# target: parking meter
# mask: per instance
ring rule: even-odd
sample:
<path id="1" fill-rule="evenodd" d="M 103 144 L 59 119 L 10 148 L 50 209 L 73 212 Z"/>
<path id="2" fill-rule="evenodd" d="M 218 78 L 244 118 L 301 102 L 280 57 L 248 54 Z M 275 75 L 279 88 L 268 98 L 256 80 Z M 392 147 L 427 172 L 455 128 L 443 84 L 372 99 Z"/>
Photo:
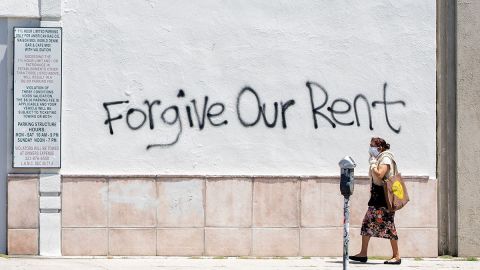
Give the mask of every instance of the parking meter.
<path id="1" fill-rule="evenodd" d="M 349 205 L 349 197 L 353 194 L 354 188 L 354 168 L 356 167 L 356 163 L 354 161 L 350 156 L 347 156 L 340 160 L 339 165 L 341 170 L 340 181 L 340 191 L 344 198 L 344 221 L 343 244 L 343 269 L 348 270 L 349 260 L 348 252 L 349 242 L 349 212 L 350 214 Z"/>
<path id="2" fill-rule="evenodd" d="M 340 160 L 339 165 L 341 169 L 340 184 L 340 190 L 342 195 L 347 198 L 351 195 L 353 194 L 354 188 L 354 168 L 356 167 L 356 163 L 354 161 L 350 156 L 347 156 Z"/>

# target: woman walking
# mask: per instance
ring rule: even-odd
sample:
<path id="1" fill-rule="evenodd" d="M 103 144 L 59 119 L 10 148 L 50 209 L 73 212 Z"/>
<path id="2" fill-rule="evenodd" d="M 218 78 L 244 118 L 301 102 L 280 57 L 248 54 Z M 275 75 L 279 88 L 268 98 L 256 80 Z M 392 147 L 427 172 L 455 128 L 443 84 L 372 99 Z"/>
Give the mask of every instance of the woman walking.
<path id="1" fill-rule="evenodd" d="M 367 254 L 368 244 L 371 237 L 375 237 L 389 239 L 392 247 L 392 258 L 384 262 L 386 264 L 401 264 L 401 260 L 398 248 L 398 238 L 394 220 L 395 212 L 388 212 L 386 200 L 384 193 L 383 185 L 384 179 L 387 179 L 396 173 L 396 169 L 393 162 L 394 158 L 393 153 L 389 151 L 390 145 L 382 138 L 375 137 L 371 139 L 369 151 L 370 155 L 369 164 L 370 162 L 369 175 L 372 180 L 370 192 L 370 199 L 368 203 L 368 209 L 363 220 L 361 229 L 362 241 L 361 251 L 357 255 L 348 257 L 352 260 L 363 262 L 368 260 Z"/>

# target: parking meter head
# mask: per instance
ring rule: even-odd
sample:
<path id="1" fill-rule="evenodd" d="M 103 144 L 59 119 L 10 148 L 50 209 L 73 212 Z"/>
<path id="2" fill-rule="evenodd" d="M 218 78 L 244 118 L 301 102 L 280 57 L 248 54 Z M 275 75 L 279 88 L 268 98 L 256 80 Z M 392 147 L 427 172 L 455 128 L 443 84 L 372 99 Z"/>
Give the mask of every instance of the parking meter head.
<path id="1" fill-rule="evenodd" d="M 356 164 L 354 160 L 349 156 L 345 156 L 342 160 L 340 160 L 339 164 L 340 168 L 345 169 L 352 169 L 356 167 Z"/>
<path id="2" fill-rule="evenodd" d="M 353 194 L 354 188 L 354 168 L 356 167 L 356 163 L 354 161 L 350 156 L 346 156 L 346 157 L 342 159 L 339 163 L 340 169 L 341 167 L 340 184 L 340 190 L 342 195 L 347 198 L 351 195 Z"/>

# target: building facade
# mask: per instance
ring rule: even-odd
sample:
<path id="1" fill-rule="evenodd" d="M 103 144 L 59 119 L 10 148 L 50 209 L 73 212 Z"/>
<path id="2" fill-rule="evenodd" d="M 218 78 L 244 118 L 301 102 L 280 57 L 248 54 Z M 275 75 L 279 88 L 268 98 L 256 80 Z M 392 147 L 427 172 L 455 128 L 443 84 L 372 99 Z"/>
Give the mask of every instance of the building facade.
<path id="1" fill-rule="evenodd" d="M 480 239 L 472 232 L 480 222 L 474 194 L 480 190 L 475 184 L 479 145 L 472 135 L 479 129 L 476 84 L 478 24 L 474 15 L 480 5 L 464 1 L 377 1 L 370 3 L 329 3 L 321 1 L 239 2 L 209 1 L 198 3 L 187 1 L 87 1 L 31 0 L 0 3 L 0 98 L 1 152 L 0 251 L 14 254 L 65 255 L 296 256 L 338 256 L 342 253 L 343 199 L 339 190 L 339 160 L 348 154 L 356 161 L 354 194 L 351 198 L 351 251 L 359 249 L 361 221 L 366 210 L 370 185 L 367 173 L 369 140 L 374 136 L 384 137 L 391 145 L 411 197 L 410 205 L 396 214 L 402 256 L 434 257 L 440 254 L 474 256 Z M 57 148 L 28 148 L 29 136 L 42 136 L 44 128 L 18 128 L 41 120 L 18 121 L 28 113 L 42 116 L 44 107 L 22 102 L 47 85 L 56 85 L 59 98 L 52 103 L 56 131 L 44 136 Z M 373 240 L 369 251 L 373 255 L 391 255 L 388 240 Z M 43 73 L 27 60 L 38 55 Z"/>

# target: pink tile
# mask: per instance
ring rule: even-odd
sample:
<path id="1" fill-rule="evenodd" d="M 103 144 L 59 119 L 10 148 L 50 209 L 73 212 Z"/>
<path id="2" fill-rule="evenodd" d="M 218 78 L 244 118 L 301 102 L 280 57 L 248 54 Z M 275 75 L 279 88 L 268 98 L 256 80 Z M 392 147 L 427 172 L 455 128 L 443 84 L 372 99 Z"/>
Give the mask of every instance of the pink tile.
<path id="1" fill-rule="evenodd" d="M 350 226 L 349 234 L 350 238 L 349 245 L 349 250 L 350 254 L 357 254 L 361 249 L 361 240 L 362 236 L 360 234 L 360 227 L 354 227 Z M 343 227 L 339 227 L 338 230 L 337 235 L 340 235 L 340 238 L 342 242 L 340 249 L 342 251 L 339 256 L 342 256 L 343 248 Z M 385 239 L 377 239 L 377 241 L 380 240 L 380 241 Z"/>
<path id="2" fill-rule="evenodd" d="M 400 255 L 404 257 L 438 257 L 438 232 L 436 228 L 398 228 L 399 243 L 398 241 Z M 378 256 L 392 256 L 391 246 L 389 240 L 377 238 L 372 238 L 369 245 L 369 255 Z"/>
<path id="3" fill-rule="evenodd" d="M 331 227 L 329 228 L 307 228 L 301 229 L 300 238 L 300 252 L 302 256 L 342 256 L 343 252 L 343 227 Z M 402 257 L 434 257 L 438 256 L 437 235 L 437 230 L 430 228 L 417 228 L 413 229 L 399 229 L 399 250 Z M 392 256 L 392 251 L 389 239 L 376 238 L 372 237 L 369 243 L 368 256 Z M 361 236 L 359 227 L 354 227 L 350 229 L 350 241 L 349 250 L 350 254 L 357 254 L 361 248 Z"/>
<path id="4" fill-rule="evenodd" d="M 302 228 L 300 234 L 300 245 L 301 249 L 300 251 L 302 256 L 337 256 L 339 257 L 343 255 L 343 225 L 340 227 L 310 228 Z M 349 245 L 349 254 L 356 254 L 360 251 L 361 245 L 361 241 L 360 228 L 356 227 L 351 227 L 349 231 L 349 236 L 350 240 Z M 385 239 L 376 239 L 372 238 L 372 242 L 382 241 Z M 371 255 L 376 255 L 372 253 Z"/>
<path id="5" fill-rule="evenodd" d="M 410 202 L 402 209 L 396 212 L 395 217 L 395 222 L 398 227 L 430 227 L 434 228 L 437 227 L 437 180 L 419 181 L 408 181 L 407 179 L 406 184 L 407 190 L 409 194 Z"/>
<path id="6" fill-rule="evenodd" d="M 338 180 L 318 179 L 320 180 L 307 180 L 301 181 L 301 225 L 305 227 L 341 226 L 343 223 L 343 197 L 340 193 Z"/>
<path id="7" fill-rule="evenodd" d="M 204 228 L 172 228 L 170 229 L 157 229 L 157 255 L 176 256 L 186 256 L 203 255 L 204 245 Z"/>
<path id="8" fill-rule="evenodd" d="M 403 257 L 438 257 L 438 230 L 435 228 L 397 228 L 399 239 L 399 243 L 398 241 L 400 255 Z M 369 242 L 368 255 L 371 256 L 392 256 L 392 251 L 389 239 L 375 238 L 372 237 Z M 350 233 L 351 238 L 350 243 L 350 250 L 351 254 L 360 252 L 361 242 L 360 227 L 355 228 L 351 228 Z"/>
<path id="9" fill-rule="evenodd" d="M 109 182 L 109 191 L 108 195 L 109 207 L 109 227 L 155 227 L 156 223 L 156 209 L 157 205 L 156 192 L 156 185 L 154 179 L 141 179 L 137 178 L 133 179 L 125 179 L 111 179 Z"/>
<path id="10" fill-rule="evenodd" d="M 296 179 L 281 180 L 271 179 L 254 179 L 254 186 L 253 209 L 253 222 L 254 226 L 263 227 L 297 227 L 299 224 L 299 195 L 300 181 Z"/>
<path id="11" fill-rule="evenodd" d="M 38 184 L 38 180 L 35 178 L 20 178 L 22 179 L 8 180 L 8 228 L 15 229 L 29 229 L 38 228 L 39 201 Z"/>
<path id="12" fill-rule="evenodd" d="M 157 222 L 157 227 L 203 227 L 205 218 L 204 215 L 204 181 L 199 179 L 182 179 L 168 180 L 162 179 L 157 182 L 158 195 Z"/>
<path id="13" fill-rule="evenodd" d="M 208 180 L 206 183 L 206 226 L 235 227 L 250 227 L 252 223 L 252 179 L 217 179 L 215 180 Z"/>
<path id="14" fill-rule="evenodd" d="M 108 199 L 108 186 L 107 181 L 103 178 L 64 178 L 62 182 L 62 227 L 107 227 L 108 209 L 107 203 Z"/>
<path id="15" fill-rule="evenodd" d="M 251 248 L 252 242 L 252 230 L 249 228 L 205 228 L 205 249 L 206 255 L 215 256 L 243 256 L 250 255 Z"/>
<path id="16" fill-rule="evenodd" d="M 109 229 L 109 255 L 141 256 L 156 256 L 156 230 L 152 228 L 153 229 L 140 228 L 142 229 Z"/>
<path id="17" fill-rule="evenodd" d="M 8 229 L 8 255 L 38 255 L 38 229 Z"/>
<path id="18" fill-rule="evenodd" d="M 253 236 L 252 255 L 257 256 L 298 256 L 299 252 L 299 229 L 291 228 L 253 228 Z"/>
<path id="19" fill-rule="evenodd" d="M 330 227 L 328 228 L 302 228 L 300 231 L 300 255 L 305 256 L 342 256 L 343 252 L 343 229 L 338 227 Z"/>
<path id="20" fill-rule="evenodd" d="M 106 228 L 63 228 L 62 231 L 62 256 L 106 256 L 108 253 L 108 232 Z"/>

